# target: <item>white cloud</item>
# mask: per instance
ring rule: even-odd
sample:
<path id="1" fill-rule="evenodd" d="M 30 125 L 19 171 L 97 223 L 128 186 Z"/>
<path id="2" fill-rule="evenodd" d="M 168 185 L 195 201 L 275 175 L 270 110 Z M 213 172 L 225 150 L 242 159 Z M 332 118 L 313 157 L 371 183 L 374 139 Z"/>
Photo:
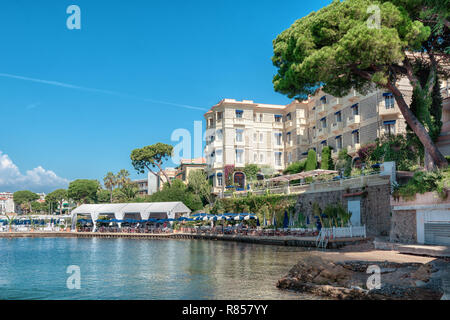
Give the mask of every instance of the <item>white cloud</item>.
<path id="1" fill-rule="evenodd" d="M 13 192 L 19 190 L 30 190 L 34 192 L 50 192 L 58 188 L 65 188 L 68 186 L 69 180 L 57 176 L 53 171 L 44 169 L 43 167 L 39 166 L 31 170 L 27 170 L 25 174 L 22 174 L 17 166 L 13 162 L 8 155 L 1 152 L 0 150 L 0 191 L 8 191 Z"/>

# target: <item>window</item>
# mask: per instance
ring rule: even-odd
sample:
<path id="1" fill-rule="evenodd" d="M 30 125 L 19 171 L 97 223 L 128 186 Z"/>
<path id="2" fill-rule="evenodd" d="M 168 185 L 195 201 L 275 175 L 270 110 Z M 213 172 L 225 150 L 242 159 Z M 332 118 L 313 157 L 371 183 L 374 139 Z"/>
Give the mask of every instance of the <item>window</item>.
<path id="1" fill-rule="evenodd" d="M 218 129 L 216 133 L 217 141 L 222 141 L 223 137 L 223 133 L 222 129 Z"/>
<path id="2" fill-rule="evenodd" d="M 292 119 L 291 113 L 288 113 L 286 116 L 286 120 L 289 121 Z"/>
<path id="3" fill-rule="evenodd" d="M 394 120 L 390 120 L 392 121 L 384 121 L 384 129 L 386 134 L 389 135 L 394 135 L 395 133 L 395 125 L 396 121 Z"/>
<path id="4" fill-rule="evenodd" d="M 243 163 L 243 150 L 239 149 L 237 149 L 236 152 L 236 163 Z"/>
<path id="5" fill-rule="evenodd" d="M 216 117 L 218 121 L 222 120 L 223 116 L 223 113 L 221 112 L 217 112 Z"/>
<path id="6" fill-rule="evenodd" d="M 218 149 L 215 151 L 216 161 L 218 163 L 222 163 L 223 159 L 222 149 Z"/>
<path id="7" fill-rule="evenodd" d="M 259 122 L 262 122 L 263 120 L 263 114 L 259 114 Z"/>
<path id="8" fill-rule="evenodd" d="M 288 163 L 291 163 L 292 161 L 292 154 L 290 151 L 288 154 Z"/>
<path id="9" fill-rule="evenodd" d="M 257 133 L 255 133 L 254 132 L 253 137 L 254 142 L 257 142 Z"/>
<path id="10" fill-rule="evenodd" d="M 254 112 L 253 117 L 253 121 L 256 122 L 257 116 Z"/>
<path id="11" fill-rule="evenodd" d="M 336 136 L 336 146 L 337 150 L 343 149 L 342 148 L 342 136 L 338 136 L 337 138 Z"/>
<path id="12" fill-rule="evenodd" d="M 260 133 L 260 142 L 263 142 L 264 137 L 264 133 Z"/>
<path id="13" fill-rule="evenodd" d="M 264 161 L 264 156 L 262 152 L 260 155 L 260 163 L 263 163 Z"/>
<path id="14" fill-rule="evenodd" d="M 236 110 L 236 118 L 242 118 L 243 116 L 243 110 Z"/>
<path id="15" fill-rule="evenodd" d="M 385 108 L 388 109 L 394 108 L 394 98 L 392 94 L 384 94 L 385 102 Z"/>
<path id="16" fill-rule="evenodd" d="M 236 142 L 242 142 L 243 140 L 243 129 L 236 129 Z"/>
<path id="17" fill-rule="evenodd" d="M 286 139 L 288 144 L 292 143 L 291 142 L 291 132 L 288 132 L 286 135 Z"/>
<path id="18" fill-rule="evenodd" d="M 327 102 L 327 97 L 326 96 L 322 96 L 320 99 L 320 100 L 322 104 L 326 104 Z"/>
<path id="19" fill-rule="evenodd" d="M 222 173 L 218 173 L 217 176 L 217 186 L 223 186 L 223 177 Z"/>
<path id="20" fill-rule="evenodd" d="M 282 118 L 282 116 L 280 115 L 275 115 L 274 118 L 275 118 L 275 122 L 281 122 Z"/>
<path id="21" fill-rule="evenodd" d="M 360 143 L 359 130 L 356 130 L 352 132 L 353 145 L 358 144 Z"/>
<path id="22" fill-rule="evenodd" d="M 254 163 L 257 163 L 258 159 L 258 156 L 256 152 L 254 154 Z"/>
<path id="23" fill-rule="evenodd" d="M 281 166 L 281 157 L 282 153 L 280 152 L 275 152 L 275 165 L 277 166 Z"/>
<path id="24" fill-rule="evenodd" d="M 323 118 L 319 121 L 321 122 L 321 126 L 322 128 L 326 128 L 327 127 L 326 118 Z"/>
<path id="25" fill-rule="evenodd" d="M 340 111 L 335 113 L 336 121 L 337 122 L 342 122 L 342 115 Z"/>
<path id="26" fill-rule="evenodd" d="M 275 133 L 275 138 L 276 144 L 277 146 L 281 146 L 282 142 L 282 134 L 280 133 Z"/>
<path id="27" fill-rule="evenodd" d="M 354 104 L 356 105 L 351 106 L 352 111 L 352 115 L 359 115 L 359 106 L 358 104 Z"/>

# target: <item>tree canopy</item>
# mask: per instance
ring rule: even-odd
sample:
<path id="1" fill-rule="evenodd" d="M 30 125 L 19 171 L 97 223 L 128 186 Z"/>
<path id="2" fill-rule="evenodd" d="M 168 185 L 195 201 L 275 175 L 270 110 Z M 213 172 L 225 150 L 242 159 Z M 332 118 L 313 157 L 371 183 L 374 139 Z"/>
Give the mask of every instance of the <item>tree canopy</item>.
<path id="1" fill-rule="evenodd" d="M 154 168 L 158 168 L 160 173 L 164 175 L 169 185 L 171 184 L 171 182 L 164 170 L 162 168 L 162 164 L 167 161 L 172 155 L 173 150 L 173 146 L 167 144 L 161 143 L 156 143 L 156 144 L 133 150 L 130 156 L 133 166 L 138 173 L 145 173 L 145 169 L 149 170 L 152 173 L 157 177 L 163 182 L 161 176 L 153 171 Z"/>
<path id="2" fill-rule="evenodd" d="M 97 191 L 101 188 L 100 183 L 96 180 L 80 179 L 73 181 L 69 184 L 68 193 L 68 197 L 72 199 L 78 203 L 86 203 L 97 202 Z"/>
<path id="3" fill-rule="evenodd" d="M 317 161 L 316 154 L 315 150 L 311 149 L 308 152 L 308 154 L 305 167 L 305 171 L 309 171 L 314 170 L 317 168 Z"/>
<path id="4" fill-rule="evenodd" d="M 13 201 L 22 208 L 23 211 L 27 212 L 31 212 L 32 210 L 32 202 L 33 202 L 40 198 L 37 194 L 28 190 L 22 190 L 24 191 L 20 191 L 14 192 L 13 197 Z"/>
<path id="5" fill-rule="evenodd" d="M 434 144 L 426 129 L 409 108 L 402 93 L 396 85 L 401 77 L 407 77 L 414 89 L 423 89 L 416 78 L 412 64 L 411 53 L 426 53 L 426 62 L 432 65 L 429 81 L 433 80 L 438 66 L 435 56 L 442 48 L 438 45 L 425 47 L 434 34 L 430 26 L 426 25 L 416 17 L 416 12 L 409 3 L 424 4 L 424 0 L 411 1 L 399 0 L 397 7 L 394 3 L 366 0 L 348 0 L 344 1 L 334 1 L 329 5 L 298 20 L 288 29 L 282 32 L 274 41 L 274 55 L 272 60 L 278 71 L 273 80 L 275 90 L 290 97 L 305 98 L 310 94 L 314 94 L 320 85 L 325 92 L 338 97 L 345 96 L 354 89 L 364 95 L 373 89 L 373 85 L 392 92 L 400 110 L 408 124 L 420 140 L 436 165 L 444 168 L 448 163 Z M 376 19 L 378 12 L 380 20 L 378 25 L 370 22 Z"/>
<path id="6" fill-rule="evenodd" d="M 55 207 L 49 205 L 51 204 L 57 204 L 59 208 L 59 213 L 62 214 L 63 208 L 63 204 L 64 200 L 68 200 L 68 196 L 67 191 L 66 189 L 58 189 L 48 194 L 47 195 L 45 199 L 47 203 L 48 207 L 49 206 L 53 208 L 57 208 Z"/>
<path id="7" fill-rule="evenodd" d="M 331 149 L 329 146 L 325 146 L 322 150 L 321 165 L 321 169 L 328 170 L 334 170 L 334 165 L 333 160 L 331 154 Z"/>

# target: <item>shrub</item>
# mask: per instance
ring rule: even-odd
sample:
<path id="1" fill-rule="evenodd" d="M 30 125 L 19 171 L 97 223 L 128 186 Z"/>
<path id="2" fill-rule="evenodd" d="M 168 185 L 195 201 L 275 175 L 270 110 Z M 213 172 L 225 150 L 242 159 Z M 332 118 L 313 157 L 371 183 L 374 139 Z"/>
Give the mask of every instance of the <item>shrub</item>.
<path id="1" fill-rule="evenodd" d="M 396 188 L 393 193 L 394 198 L 402 197 L 406 200 L 413 200 L 417 193 L 424 194 L 422 193 L 436 191 L 441 198 L 447 198 L 447 190 L 450 185 L 450 169 L 448 169 L 444 171 L 431 171 L 433 172 L 420 171 L 416 172 L 412 178 L 404 185 Z"/>
<path id="2" fill-rule="evenodd" d="M 283 173 L 286 174 L 293 174 L 301 172 L 305 170 L 307 159 L 302 159 L 302 160 L 291 163 L 284 171 Z"/>
<path id="3" fill-rule="evenodd" d="M 335 168 L 334 167 L 333 160 L 331 156 L 331 149 L 329 146 L 325 146 L 322 150 L 322 156 L 321 169 L 327 170 L 331 170 Z"/>
<path id="4" fill-rule="evenodd" d="M 309 171 L 314 170 L 317 168 L 317 163 L 316 152 L 312 149 L 311 148 L 308 152 L 308 154 L 305 167 L 305 171 Z"/>

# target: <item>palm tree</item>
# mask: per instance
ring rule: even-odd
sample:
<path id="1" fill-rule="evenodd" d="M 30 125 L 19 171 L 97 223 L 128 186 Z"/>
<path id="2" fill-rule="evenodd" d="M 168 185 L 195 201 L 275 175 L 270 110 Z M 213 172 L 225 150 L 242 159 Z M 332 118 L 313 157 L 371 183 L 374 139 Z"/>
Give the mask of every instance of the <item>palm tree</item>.
<path id="1" fill-rule="evenodd" d="M 120 187 L 122 187 L 131 181 L 129 177 L 130 176 L 129 172 L 125 169 L 121 169 L 118 173 L 116 177 L 117 181 L 117 185 Z"/>
<path id="2" fill-rule="evenodd" d="M 108 172 L 104 178 L 104 184 L 106 188 L 110 191 L 110 202 L 112 203 L 113 194 L 113 190 L 116 185 L 118 184 L 117 181 L 117 177 L 112 172 Z"/>

